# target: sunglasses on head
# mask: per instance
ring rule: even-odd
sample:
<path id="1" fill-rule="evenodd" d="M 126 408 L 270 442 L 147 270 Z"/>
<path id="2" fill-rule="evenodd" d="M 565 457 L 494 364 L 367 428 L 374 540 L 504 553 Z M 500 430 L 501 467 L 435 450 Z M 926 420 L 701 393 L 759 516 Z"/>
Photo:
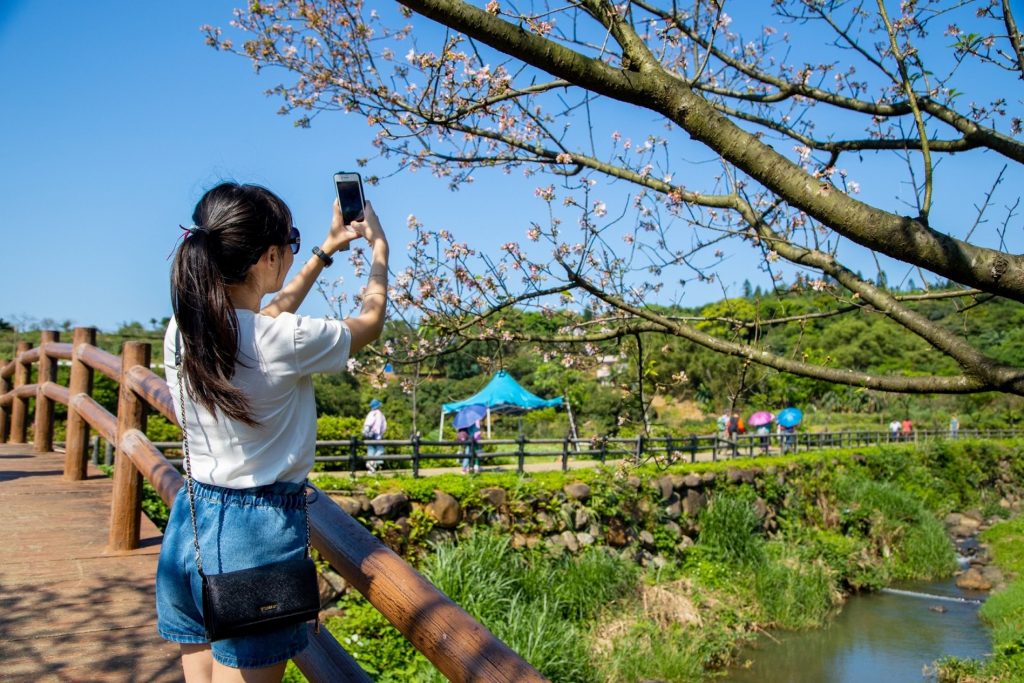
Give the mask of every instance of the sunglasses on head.
<path id="1" fill-rule="evenodd" d="M 298 254 L 301 243 L 301 238 L 299 230 L 296 227 L 292 226 L 289 234 L 289 238 L 286 244 L 290 245 L 293 255 Z"/>

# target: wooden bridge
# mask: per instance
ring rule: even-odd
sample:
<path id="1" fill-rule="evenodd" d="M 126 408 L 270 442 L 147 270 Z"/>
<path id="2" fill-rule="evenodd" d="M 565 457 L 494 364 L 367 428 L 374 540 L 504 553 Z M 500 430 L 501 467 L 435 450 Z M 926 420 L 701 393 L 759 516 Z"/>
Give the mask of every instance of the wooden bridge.
<path id="1" fill-rule="evenodd" d="M 119 358 L 96 348 L 94 328 L 77 328 L 71 344 L 60 342 L 57 332 L 44 332 L 38 349 L 20 342 L 14 360 L 0 363 L 0 536 L 4 559 L 0 567 L 0 680 L 163 681 L 181 680 L 177 646 L 165 642 L 156 634 L 154 582 L 161 535 L 141 512 L 141 485 L 144 476 L 168 505 L 182 484 L 182 477 L 144 435 L 145 414 L 152 409 L 176 423 L 167 383 L 149 370 L 150 345 L 127 341 Z M 310 505 L 313 544 L 320 554 L 451 681 L 544 681 L 538 672 L 345 513 L 326 495 Z M 367 675 L 326 629 L 310 630 L 310 646 L 294 660 L 310 681 L 370 681 Z M 117 447 L 112 480 L 88 466 L 87 445 L 91 429 Z M 111 414 L 90 397 L 94 372 L 101 373 L 119 384 L 117 415 Z M 54 404 L 68 406 L 65 453 L 54 452 Z M 72 362 L 68 388 L 56 383 L 58 359 Z"/>

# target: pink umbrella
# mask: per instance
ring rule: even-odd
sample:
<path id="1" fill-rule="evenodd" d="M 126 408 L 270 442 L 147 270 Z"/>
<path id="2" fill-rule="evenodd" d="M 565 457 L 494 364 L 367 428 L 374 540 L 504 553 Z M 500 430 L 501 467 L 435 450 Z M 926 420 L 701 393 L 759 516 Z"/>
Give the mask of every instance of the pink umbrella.
<path id="1" fill-rule="evenodd" d="M 761 426 L 769 424 L 773 421 L 775 416 L 771 412 L 763 411 L 759 411 L 751 415 L 748 420 L 748 425 L 755 427 Z"/>

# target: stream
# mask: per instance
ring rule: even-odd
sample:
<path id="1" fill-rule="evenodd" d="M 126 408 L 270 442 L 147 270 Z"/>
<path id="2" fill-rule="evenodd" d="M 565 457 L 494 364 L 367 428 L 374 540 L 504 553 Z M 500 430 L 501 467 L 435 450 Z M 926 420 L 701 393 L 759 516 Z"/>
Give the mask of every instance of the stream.
<path id="1" fill-rule="evenodd" d="M 953 578 L 939 581 L 903 583 L 878 592 L 851 597 L 825 627 L 801 632 L 773 632 L 762 636 L 741 651 L 738 660 L 742 665 L 729 671 L 723 680 L 733 683 L 873 683 L 931 681 L 928 670 L 935 660 L 947 656 L 980 658 L 991 651 L 990 633 L 979 620 L 977 612 L 986 594 L 965 591 L 957 587 Z"/>

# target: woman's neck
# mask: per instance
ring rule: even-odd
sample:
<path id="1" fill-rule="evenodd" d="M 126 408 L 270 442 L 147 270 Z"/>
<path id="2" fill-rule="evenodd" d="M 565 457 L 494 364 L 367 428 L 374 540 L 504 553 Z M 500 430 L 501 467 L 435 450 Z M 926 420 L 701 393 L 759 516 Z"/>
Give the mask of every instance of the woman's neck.
<path id="1" fill-rule="evenodd" d="M 234 285 L 229 285 L 226 287 L 231 304 L 234 308 L 258 312 L 260 309 L 260 304 L 263 296 L 248 283 L 241 283 Z"/>

